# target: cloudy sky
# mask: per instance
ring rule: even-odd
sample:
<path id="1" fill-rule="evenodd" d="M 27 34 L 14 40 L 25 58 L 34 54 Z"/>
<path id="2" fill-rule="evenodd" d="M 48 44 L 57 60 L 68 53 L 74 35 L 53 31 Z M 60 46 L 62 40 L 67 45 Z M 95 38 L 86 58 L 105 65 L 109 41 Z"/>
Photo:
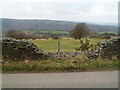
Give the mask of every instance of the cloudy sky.
<path id="1" fill-rule="evenodd" d="M 0 17 L 2 18 L 25 19 L 42 19 L 59 20 L 76 21 L 80 22 L 84 22 L 101 23 L 117 23 L 118 15 L 118 1 L 120 0 L 2 0 L 0 3 L 0 10 L 1 8 L 2 12 L 0 12 Z"/>

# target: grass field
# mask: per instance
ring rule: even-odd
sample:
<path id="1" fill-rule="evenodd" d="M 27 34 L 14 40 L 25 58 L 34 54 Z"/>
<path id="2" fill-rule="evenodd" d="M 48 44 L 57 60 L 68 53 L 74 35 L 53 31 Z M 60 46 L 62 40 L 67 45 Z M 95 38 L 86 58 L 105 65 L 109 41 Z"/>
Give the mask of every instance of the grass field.
<path id="1" fill-rule="evenodd" d="M 23 32 L 29 33 L 33 33 L 31 34 L 36 33 L 41 33 L 45 34 L 46 33 L 59 34 L 69 34 L 69 31 L 57 30 L 38 30 L 40 31 L 36 30 L 26 30 Z"/>
<path id="2" fill-rule="evenodd" d="M 108 31 L 106 32 L 98 32 L 99 34 L 108 33 L 118 34 L 118 32 L 113 32 L 115 31 L 111 32 L 113 31 L 109 32 Z"/>
<path id="3" fill-rule="evenodd" d="M 68 51 L 72 52 L 75 51 L 75 48 L 79 47 L 80 43 L 80 42 L 81 41 L 70 38 L 63 38 L 61 39 L 56 40 L 54 39 L 50 39 L 46 40 L 48 39 L 43 39 L 29 40 L 30 41 L 37 45 L 39 47 L 37 48 L 44 49 L 46 51 L 56 52 L 57 50 L 57 45 L 58 41 L 60 41 L 61 47 L 61 51 L 63 51 L 70 52 Z M 94 45 L 101 41 L 103 39 L 96 38 L 92 38 L 91 40 L 90 38 L 91 44 L 95 44 Z"/>

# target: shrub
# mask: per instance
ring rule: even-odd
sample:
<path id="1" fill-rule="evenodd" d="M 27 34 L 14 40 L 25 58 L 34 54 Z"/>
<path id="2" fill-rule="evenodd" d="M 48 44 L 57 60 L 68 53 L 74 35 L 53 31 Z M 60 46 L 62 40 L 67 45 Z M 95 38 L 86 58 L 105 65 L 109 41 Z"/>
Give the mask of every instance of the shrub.
<path id="1" fill-rule="evenodd" d="M 28 38 L 26 33 L 25 33 L 21 31 L 15 30 L 11 30 L 7 32 L 6 32 L 4 36 L 7 37 L 11 37 L 17 39 L 24 39 Z"/>
<path id="2" fill-rule="evenodd" d="M 80 40 L 80 46 L 77 48 L 75 48 L 77 52 L 78 51 L 84 51 L 89 50 L 93 51 L 97 49 L 96 48 L 100 45 L 99 44 L 95 45 L 90 44 L 90 40 L 86 39 L 84 40 Z"/>
<path id="3" fill-rule="evenodd" d="M 59 38 L 61 37 L 56 34 L 52 34 L 51 37 L 53 39 L 61 39 Z"/>
<path id="4" fill-rule="evenodd" d="M 109 36 L 104 36 L 105 39 L 111 39 L 111 36 L 107 35 Z"/>
<path id="5" fill-rule="evenodd" d="M 17 30 L 11 30 L 7 32 L 6 32 L 4 36 L 7 37 L 11 37 L 17 39 L 40 39 L 40 36 L 35 35 L 33 34 L 27 33 Z"/>
<path id="6" fill-rule="evenodd" d="M 43 39 L 49 39 L 51 36 L 47 34 L 44 34 L 40 37 Z"/>

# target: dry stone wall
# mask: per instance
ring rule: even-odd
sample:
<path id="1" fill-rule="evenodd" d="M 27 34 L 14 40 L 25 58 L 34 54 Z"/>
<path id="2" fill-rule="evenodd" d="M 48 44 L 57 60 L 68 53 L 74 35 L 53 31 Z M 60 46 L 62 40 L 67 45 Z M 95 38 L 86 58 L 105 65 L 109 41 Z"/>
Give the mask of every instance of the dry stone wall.
<path id="1" fill-rule="evenodd" d="M 26 41 L 27 40 L 19 40 L 12 38 L 3 37 L 0 43 L 2 43 L 2 58 L 4 59 L 19 60 L 37 60 L 46 59 L 47 57 L 47 55 L 43 54 L 42 50 L 37 48 L 36 44 L 35 46 L 34 43 Z"/>
<path id="2" fill-rule="evenodd" d="M 79 56 L 83 54 L 83 52 L 45 52 L 45 54 L 48 54 L 46 55 L 51 56 L 57 58 L 59 57 L 60 59 L 60 57 L 63 58 L 71 56 L 72 57 L 81 57 Z"/>
<path id="3" fill-rule="evenodd" d="M 43 54 L 43 50 L 39 49 L 38 49 L 36 45 L 34 45 L 34 43 L 26 41 L 27 40 L 17 40 L 13 38 L 8 38 L 4 37 L 0 42 L 1 44 L 2 42 L 2 57 L 3 59 L 20 60 L 37 60 L 46 59 L 52 56 L 53 57 L 58 57 L 60 58 L 68 56 L 76 57 L 80 57 L 80 55 L 85 55 L 89 58 L 93 59 L 97 59 L 98 57 L 106 59 L 112 59 L 112 57 L 116 56 L 119 60 L 120 58 L 120 37 L 114 38 L 108 40 L 104 40 L 100 42 L 100 47 L 98 48 L 94 51 L 77 52 L 44 52 Z"/>
<path id="4" fill-rule="evenodd" d="M 101 58 L 112 59 L 112 57 L 116 56 L 119 60 L 120 58 L 120 38 L 110 38 L 112 39 L 106 40 L 101 41 L 100 46 L 100 50 L 99 53 L 101 54 L 99 54 Z"/>
<path id="5" fill-rule="evenodd" d="M 83 53 L 89 58 L 94 59 L 95 59 L 99 57 L 105 59 L 112 59 L 113 57 L 117 57 L 115 58 L 120 59 L 120 37 L 115 37 L 117 38 L 113 38 L 106 40 L 104 40 L 100 42 L 100 47 L 95 50 L 97 51 L 87 51 Z"/>

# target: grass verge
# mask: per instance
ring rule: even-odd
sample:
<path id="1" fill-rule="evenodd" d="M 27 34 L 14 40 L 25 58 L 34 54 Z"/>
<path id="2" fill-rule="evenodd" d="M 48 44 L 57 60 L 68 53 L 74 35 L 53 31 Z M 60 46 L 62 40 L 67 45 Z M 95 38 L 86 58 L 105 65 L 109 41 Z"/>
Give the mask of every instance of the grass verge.
<path id="1" fill-rule="evenodd" d="M 28 60 L 24 61 L 4 61 L 4 64 L 2 64 L 2 69 L 3 73 L 33 73 L 48 72 L 72 72 L 76 71 L 74 72 L 81 71 L 93 71 L 100 70 L 98 71 L 105 70 L 117 70 L 118 68 L 118 60 L 99 60 L 101 59 L 93 60 L 82 60 L 79 58 L 75 58 L 63 59 L 59 60 L 59 59 L 52 58 L 48 60 L 42 60 L 44 61 L 40 60 L 32 61 Z"/>

